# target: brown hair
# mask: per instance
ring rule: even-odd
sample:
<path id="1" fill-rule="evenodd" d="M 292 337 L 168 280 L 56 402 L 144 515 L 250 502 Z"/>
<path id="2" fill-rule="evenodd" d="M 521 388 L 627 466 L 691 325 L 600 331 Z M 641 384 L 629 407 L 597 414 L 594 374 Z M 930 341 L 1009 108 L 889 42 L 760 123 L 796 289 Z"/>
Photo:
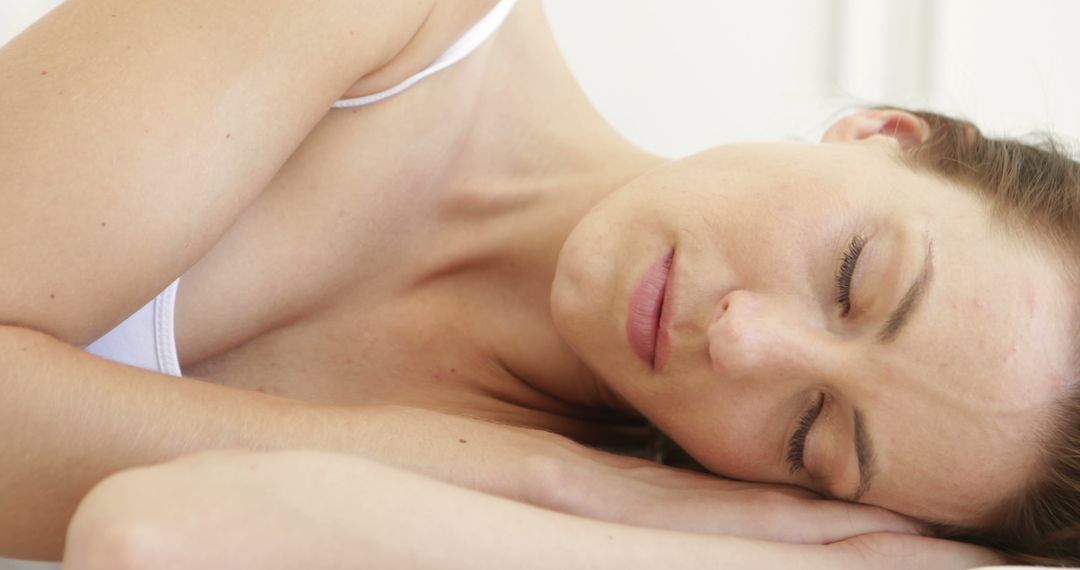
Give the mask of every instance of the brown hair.
<path id="1" fill-rule="evenodd" d="M 1061 145 L 1048 136 L 1037 142 L 986 137 L 970 122 L 927 112 L 908 111 L 927 122 L 930 128 L 928 139 L 904 150 L 904 158 L 914 168 L 933 173 L 986 197 L 999 220 L 1023 222 L 1018 225 L 1047 240 L 1066 255 L 1067 263 L 1074 272 L 1080 256 L 1080 166 Z M 1044 449 L 1043 460 L 1027 489 L 1017 496 L 1007 498 L 995 509 L 992 528 L 975 529 L 939 524 L 931 525 L 938 536 L 968 541 L 998 549 L 1017 563 L 1051 565 L 1080 565 L 1080 388 L 1075 382 L 1050 411 L 1049 426 L 1040 443 Z M 1074 354 L 1073 372 L 1080 377 L 1080 354 Z"/>

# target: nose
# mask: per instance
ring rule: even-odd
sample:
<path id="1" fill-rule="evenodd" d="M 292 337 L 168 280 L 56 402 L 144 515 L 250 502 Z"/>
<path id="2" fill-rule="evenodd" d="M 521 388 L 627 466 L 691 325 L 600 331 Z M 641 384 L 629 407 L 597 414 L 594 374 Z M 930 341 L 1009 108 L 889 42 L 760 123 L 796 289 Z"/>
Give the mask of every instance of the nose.
<path id="1" fill-rule="evenodd" d="M 804 311 L 758 293 L 744 290 L 735 290 L 726 294 L 717 305 L 712 320 L 707 329 L 708 350 L 713 370 L 728 380 L 767 375 L 772 378 L 813 375 L 814 365 L 822 360 L 824 346 L 820 346 L 820 333 L 815 330 L 813 321 Z"/>

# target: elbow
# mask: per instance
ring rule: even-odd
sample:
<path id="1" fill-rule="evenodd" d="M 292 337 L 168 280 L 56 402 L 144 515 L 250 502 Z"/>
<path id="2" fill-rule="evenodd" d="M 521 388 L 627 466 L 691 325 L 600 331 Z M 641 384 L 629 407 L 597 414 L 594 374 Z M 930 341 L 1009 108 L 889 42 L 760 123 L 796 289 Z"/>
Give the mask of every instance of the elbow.
<path id="1" fill-rule="evenodd" d="M 70 570 L 156 570 L 163 568 L 181 569 L 185 567 L 181 537 L 137 506 L 140 502 L 137 477 L 124 472 L 108 478 L 94 488 L 81 502 L 68 528 L 63 555 L 63 569 Z"/>
<path id="2" fill-rule="evenodd" d="M 177 568 L 175 558 L 171 558 L 166 552 L 170 550 L 166 534 L 153 525 L 140 525 L 127 522 L 116 522 L 97 525 L 93 528 L 83 528 L 77 533 L 70 533 L 63 557 L 63 569 L 68 570 L 144 570 L 159 569 L 164 567 Z"/>

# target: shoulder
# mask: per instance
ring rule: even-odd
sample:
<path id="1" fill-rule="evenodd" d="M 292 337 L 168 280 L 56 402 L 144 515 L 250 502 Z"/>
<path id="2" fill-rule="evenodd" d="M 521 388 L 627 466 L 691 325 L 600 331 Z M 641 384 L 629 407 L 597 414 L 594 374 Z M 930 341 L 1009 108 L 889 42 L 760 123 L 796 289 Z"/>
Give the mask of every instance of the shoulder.
<path id="1" fill-rule="evenodd" d="M 512 0 L 431 0 L 431 6 L 427 17 L 406 46 L 384 65 L 361 78 L 348 89 L 342 98 L 359 97 L 391 88 L 427 67 L 470 28 L 499 5 Z"/>

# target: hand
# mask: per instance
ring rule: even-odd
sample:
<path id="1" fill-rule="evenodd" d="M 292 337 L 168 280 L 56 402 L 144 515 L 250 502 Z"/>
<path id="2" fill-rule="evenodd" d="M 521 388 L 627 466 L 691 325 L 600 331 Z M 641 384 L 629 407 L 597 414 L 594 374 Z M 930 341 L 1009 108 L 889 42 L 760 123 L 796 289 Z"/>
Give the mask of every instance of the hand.
<path id="1" fill-rule="evenodd" d="M 917 527 L 905 518 L 877 507 L 825 500 L 812 493 L 792 487 L 739 482 L 592 449 L 552 433 L 467 419 L 403 406 L 363 410 L 363 437 L 355 439 L 353 453 L 458 485 L 558 511 L 606 521 L 653 528 L 726 535 L 798 543 L 826 544 L 869 532 L 917 532 Z"/>
<path id="2" fill-rule="evenodd" d="M 546 474 L 537 486 L 539 495 L 528 500 L 538 505 L 587 517 L 639 526 L 795 543 L 828 544 L 864 534 L 885 532 L 917 534 L 920 526 L 904 517 L 882 508 L 824 499 L 813 493 L 793 487 L 734 481 L 711 475 L 666 466 L 635 458 L 614 455 L 579 446 L 565 445 L 571 454 L 548 464 Z"/>
<path id="3" fill-rule="evenodd" d="M 928 570 L 945 569 L 966 569 L 1004 564 L 1004 558 L 992 550 L 969 544 L 927 537 L 888 533 L 873 533 L 855 537 L 829 545 L 828 549 L 842 558 L 846 564 L 837 564 L 837 567 L 888 569 L 910 569 L 915 568 Z"/>

